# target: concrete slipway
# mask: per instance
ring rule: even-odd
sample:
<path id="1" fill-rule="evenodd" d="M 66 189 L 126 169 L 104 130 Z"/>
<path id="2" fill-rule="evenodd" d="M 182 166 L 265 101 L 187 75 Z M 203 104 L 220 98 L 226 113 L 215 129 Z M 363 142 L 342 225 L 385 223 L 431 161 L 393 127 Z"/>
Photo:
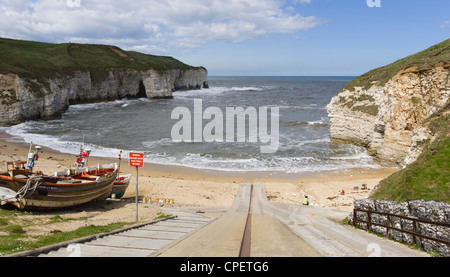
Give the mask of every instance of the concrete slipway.
<path id="1" fill-rule="evenodd" d="M 342 219 L 348 216 L 347 212 L 315 207 L 269 202 L 267 199 L 264 185 L 241 184 L 233 205 L 229 209 L 209 207 L 181 207 L 163 208 L 164 213 L 174 215 L 171 219 L 164 220 L 83 242 L 69 244 L 57 250 L 39 254 L 40 257 L 239 257 L 243 236 L 249 217 L 251 218 L 251 234 L 250 257 L 366 257 L 370 256 L 381 257 L 430 257 L 426 253 L 411 249 L 404 245 L 341 224 Z"/>

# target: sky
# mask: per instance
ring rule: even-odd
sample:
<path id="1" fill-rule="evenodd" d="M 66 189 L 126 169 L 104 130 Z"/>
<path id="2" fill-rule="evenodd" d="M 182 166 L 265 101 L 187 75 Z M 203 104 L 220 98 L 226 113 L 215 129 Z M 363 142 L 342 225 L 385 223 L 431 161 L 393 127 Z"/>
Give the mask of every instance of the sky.
<path id="1" fill-rule="evenodd" d="M 171 56 L 191 65 L 207 67 L 210 76 L 358 76 L 372 69 L 386 65 L 450 38 L 450 0 L 165 0 L 0 0 L 0 37 L 56 43 L 71 42 L 116 45 L 123 49 L 158 55 Z"/>

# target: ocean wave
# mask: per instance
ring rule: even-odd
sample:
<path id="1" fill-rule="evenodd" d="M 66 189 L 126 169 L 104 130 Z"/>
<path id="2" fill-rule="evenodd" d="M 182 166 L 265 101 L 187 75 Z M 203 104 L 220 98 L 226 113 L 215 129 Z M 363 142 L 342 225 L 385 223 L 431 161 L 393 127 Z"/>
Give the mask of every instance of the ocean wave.
<path id="1" fill-rule="evenodd" d="M 329 141 L 329 121 L 325 110 L 325 106 L 331 91 L 339 91 L 341 85 L 328 89 L 324 93 L 315 91 L 320 87 L 320 83 L 312 87 L 304 88 L 304 81 L 289 79 L 289 83 L 279 83 L 277 79 L 268 78 L 259 83 L 259 79 L 219 79 L 215 81 L 218 85 L 205 89 L 173 92 L 174 100 L 124 99 L 108 102 L 89 104 L 72 105 L 62 118 L 57 120 L 28 122 L 5 129 L 9 134 L 23 138 L 25 141 L 55 149 L 67 154 L 78 154 L 81 144 L 91 149 L 92 156 L 107 157 L 117 157 L 122 146 L 123 158 L 127 159 L 129 151 L 134 150 L 145 153 L 145 162 L 224 171 L 270 171 L 297 172 L 316 171 L 362 167 L 371 167 L 371 157 L 367 155 L 365 148 L 334 144 Z M 170 120 L 170 111 L 181 105 L 190 107 L 193 98 L 204 98 L 204 106 L 218 106 L 223 112 L 229 106 L 280 107 L 280 145 L 278 151 L 272 155 L 260 154 L 260 146 L 265 143 L 174 143 L 170 137 L 170 129 L 174 122 Z M 297 85 L 303 89 L 288 89 Z"/>
<path id="2" fill-rule="evenodd" d="M 264 89 L 260 87 L 255 87 L 249 86 L 251 87 L 232 87 L 231 90 L 236 91 L 261 91 Z"/>
<path id="3" fill-rule="evenodd" d="M 159 140 L 153 141 L 146 141 L 142 142 L 142 145 L 147 149 L 153 149 L 159 147 L 165 146 L 169 146 L 173 145 L 173 140 L 169 138 L 164 138 Z"/>
<path id="4" fill-rule="evenodd" d="M 232 89 L 228 87 L 211 87 L 207 89 L 196 90 L 192 90 L 178 91 L 173 93 L 174 98 L 191 98 L 203 96 L 219 95 L 228 92 L 232 91 Z"/>
<path id="5" fill-rule="evenodd" d="M 112 101 L 94 103 L 80 104 L 70 105 L 66 113 L 76 113 L 85 111 L 90 110 L 100 110 L 105 108 L 118 107 L 122 107 L 124 108 L 134 104 L 143 103 L 149 103 L 154 101 L 155 100 L 145 98 L 131 99 L 124 98 L 124 99 Z"/>
<path id="6" fill-rule="evenodd" d="M 296 121 L 282 122 L 283 125 L 289 127 L 295 127 L 312 126 L 316 126 L 327 127 L 329 126 L 329 122 L 323 118 L 322 119 L 314 121 Z"/>
<path id="7" fill-rule="evenodd" d="M 328 122 L 327 118 L 323 117 L 319 120 L 306 122 L 310 125 L 327 126 L 329 125 L 329 120 Z"/>
<path id="8" fill-rule="evenodd" d="M 184 166 L 199 169 L 241 172 L 256 171 L 254 172 L 275 171 L 291 173 L 314 172 L 329 170 L 338 170 L 363 167 L 366 168 L 378 168 L 379 166 L 372 164 L 370 158 L 363 160 L 357 158 L 351 159 L 348 162 L 328 160 L 312 157 L 280 157 L 263 159 L 253 158 L 223 158 L 211 157 L 206 155 L 194 154 L 186 155 L 182 157 L 176 157 L 169 155 L 153 154 L 146 155 L 146 161 L 158 164 Z M 359 161 L 356 163 L 351 161 Z"/>
<path id="9" fill-rule="evenodd" d="M 207 89 L 195 90 L 189 90 L 174 92 L 173 95 L 176 98 L 189 98 L 205 96 L 212 96 L 221 95 L 225 93 L 234 92 L 243 92 L 247 91 L 251 92 L 256 91 L 263 91 L 264 89 L 260 87 L 255 87 L 249 86 L 251 87 L 211 87 Z"/>
<path id="10" fill-rule="evenodd" d="M 80 147 L 82 146 L 86 149 L 88 148 L 92 150 L 91 155 L 98 157 L 118 157 L 120 150 L 114 148 L 110 148 L 99 146 L 94 144 L 79 142 L 69 141 L 63 140 L 55 136 L 44 134 L 29 133 L 30 126 L 37 122 L 26 122 L 21 124 L 10 127 L 4 129 L 5 132 L 12 136 L 21 138 L 27 143 L 32 143 L 36 145 L 47 147 L 61 152 L 74 155 L 79 154 Z"/>
<path id="11" fill-rule="evenodd" d="M 346 156 L 335 155 L 327 158 L 316 156 L 307 156 L 305 157 L 295 156 L 296 151 L 289 152 L 288 146 L 283 148 L 273 156 L 263 157 L 251 156 L 251 154 L 246 155 L 242 153 L 236 154 L 229 153 L 230 157 L 221 157 L 213 154 L 193 153 L 173 153 L 157 152 L 153 149 L 161 149 L 165 146 L 170 147 L 173 142 L 169 139 L 163 139 L 156 141 L 148 141 L 143 143 L 146 149 L 145 151 L 139 151 L 145 153 L 145 161 L 158 164 L 183 166 L 200 169 L 243 172 L 252 171 L 258 172 L 267 171 L 277 171 L 290 173 L 313 172 L 328 170 L 339 170 L 359 167 L 372 168 L 378 167 L 372 163 L 372 158 L 365 153 L 362 149 L 356 147 L 349 149 Z M 33 142 L 33 144 L 48 147 L 69 154 L 77 155 L 81 145 L 91 149 L 91 155 L 97 157 L 106 157 L 117 158 L 121 150 L 114 148 L 109 148 L 87 143 L 65 141 L 50 135 L 35 134 L 27 133 L 27 124 L 33 123 L 23 123 L 12 127 L 3 128 L 8 134 L 21 137 L 28 143 Z M 295 146 L 310 144 L 314 145 L 322 142 L 326 142 L 330 139 L 326 138 L 322 139 L 299 141 Z M 122 158 L 127 160 L 130 149 L 123 149 Z M 281 156 L 288 154 L 290 156 Z"/>

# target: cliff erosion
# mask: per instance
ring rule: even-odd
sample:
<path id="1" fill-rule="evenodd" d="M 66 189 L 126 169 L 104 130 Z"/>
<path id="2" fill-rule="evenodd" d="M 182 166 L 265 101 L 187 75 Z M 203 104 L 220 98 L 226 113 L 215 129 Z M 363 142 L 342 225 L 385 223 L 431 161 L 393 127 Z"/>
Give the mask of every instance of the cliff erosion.
<path id="1" fill-rule="evenodd" d="M 59 117 L 71 104 L 86 103 L 138 97 L 157 98 L 171 98 L 174 91 L 188 89 L 200 89 L 207 84 L 207 70 L 202 67 L 192 67 L 170 57 L 166 57 L 147 55 L 135 52 L 128 52 L 116 47 L 103 45 L 56 44 L 0 39 L 0 126 L 7 126 L 20 123 L 27 120 L 40 119 L 50 119 Z"/>
<path id="2" fill-rule="evenodd" d="M 424 124 L 428 118 L 445 106 L 449 100 L 450 92 L 450 40 L 447 40 L 426 50 L 398 61 L 390 65 L 369 72 L 359 77 L 353 81 L 337 95 L 333 99 L 327 107 L 330 119 L 330 129 L 332 141 L 360 145 L 367 148 L 369 154 L 374 156 L 375 160 L 381 164 L 391 166 L 404 166 L 414 161 L 420 154 L 425 143 L 433 139 L 433 134 L 428 125 Z"/>

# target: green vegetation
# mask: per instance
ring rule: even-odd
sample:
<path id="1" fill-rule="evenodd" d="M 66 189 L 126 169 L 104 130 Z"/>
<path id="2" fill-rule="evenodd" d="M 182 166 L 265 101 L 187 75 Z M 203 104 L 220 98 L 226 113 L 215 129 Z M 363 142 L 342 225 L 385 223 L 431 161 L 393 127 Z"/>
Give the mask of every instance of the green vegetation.
<path id="1" fill-rule="evenodd" d="M 58 215 L 57 216 L 51 217 L 49 222 L 50 224 L 55 223 L 62 222 L 73 221 L 77 219 L 67 218 L 65 219 Z"/>
<path id="2" fill-rule="evenodd" d="M 366 113 L 373 116 L 377 116 L 379 112 L 379 107 L 376 105 L 361 105 L 359 106 L 355 106 L 351 109 L 354 111 L 358 111 Z"/>
<path id="3" fill-rule="evenodd" d="M 387 200 L 402 202 L 409 199 L 416 200 L 432 200 L 450 203 L 450 139 L 449 135 L 450 131 L 450 100 L 441 110 L 437 112 L 425 121 L 431 131 L 437 138 L 433 140 L 426 140 L 419 142 L 425 146 L 424 150 L 417 160 L 398 172 L 381 181 L 371 197 L 372 199 Z"/>
<path id="4" fill-rule="evenodd" d="M 372 199 L 388 200 L 400 202 L 410 199 L 419 199 L 440 201 L 450 203 L 450 147 L 449 128 L 450 124 L 449 115 L 449 102 L 443 108 L 423 122 L 428 125 L 435 139 L 434 140 L 426 139 L 417 143 L 425 149 L 415 162 L 384 180 L 380 183 L 372 195 Z M 442 63 L 447 69 L 450 65 L 450 38 L 423 51 L 400 60 L 388 65 L 371 71 L 353 80 L 343 89 L 352 91 L 357 87 L 368 89 L 374 85 L 383 86 L 399 72 L 406 69 L 417 71 L 425 70 Z M 343 106 L 354 111 L 360 111 L 374 116 L 378 114 L 379 107 L 375 103 L 373 96 L 365 94 L 358 96 L 344 96 L 340 94 L 338 103 Z M 415 109 L 419 109 L 422 104 L 420 97 L 412 97 L 411 101 Z"/>
<path id="5" fill-rule="evenodd" d="M 344 105 L 346 107 L 353 110 L 354 111 L 358 111 L 366 113 L 373 116 L 377 116 L 379 111 L 379 107 L 377 105 L 373 104 L 375 100 L 372 95 L 363 94 L 357 97 L 355 96 L 350 96 L 347 100 L 347 98 L 343 96 L 339 96 L 339 103 Z"/>
<path id="6" fill-rule="evenodd" d="M 115 231 L 135 224 L 135 222 L 118 222 L 103 226 L 88 225 L 69 232 L 63 232 L 57 229 L 51 231 L 49 235 L 33 235 L 26 232 L 27 229 L 34 226 L 43 225 L 53 226 L 53 224 L 74 221 L 83 221 L 83 219 L 64 218 L 59 215 L 53 216 L 38 215 L 33 213 L 15 210 L 0 209 L 0 256 L 31 250 L 43 247 L 90 236 Z M 165 218 L 171 216 L 159 212 L 154 220 Z"/>
<path id="7" fill-rule="evenodd" d="M 132 223 L 114 223 L 106 226 L 96 226 L 92 225 L 80 228 L 71 232 L 55 232 L 51 235 L 45 236 L 35 236 L 31 237 L 26 235 L 21 226 L 17 225 L 11 225 L 6 228 L 1 228 L 9 234 L 0 235 L 0 256 L 20 252 L 26 251 L 43 247 L 88 236 L 110 232 L 119 229 L 126 227 L 124 226 L 132 225 Z"/>
<path id="8" fill-rule="evenodd" d="M 350 98 L 348 101 L 346 97 L 340 96 L 339 101 L 341 103 L 345 103 L 345 106 L 349 108 L 353 107 L 356 103 L 364 101 L 375 102 L 375 100 L 372 95 L 362 94 L 362 95 L 358 97 L 352 96 L 348 98 Z"/>
<path id="9" fill-rule="evenodd" d="M 401 70 L 411 67 L 416 67 L 418 71 L 425 69 L 440 63 L 448 64 L 450 61 L 450 39 L 446 40 L 423 51 L 405 58 L 397 61 L 391 64 L 371 71 L 355 79 L 347 85 L 344 89 L 349 90 L 354 90 L 355 87 L 364 87 L 366 90 L 376 83 L 377 85 L 382 86 L 384 85 Z"/>
<path id="10" fill-rule="evenodd" d="M 167 215 L 161 212 L 158 212 L 157 215 L 158 216 L 154 219 L 164 219 L 170 217 L 171 217 L 171 215 Z"/>
<path id="11" fill-rule="evenodd" d="M 38 42 L 16 40 L 0 38 L 0 73 L 14 73 L 20 76 L 36 80 L 41 84 L 46 85 L 46 78 L 52 78 L 60 74 L 69 75 L 79 71 L 90 72 L 92 81 L 94 84 L 103 80 L 108 75 L 110 70 L 128 68 L 126 69 L 145 70 L 153 69 L 162 72 L 172 69 L 190 69 L 194 68 L 179 61 L 171 57 L 148 55 L 132 51 L 124 51 L 117 47 L 105 45 L 76 44 L 72 43 L 55 44 Z"/>
<path id="12" fill-rule="evenodd" d="M 19 101 L 17 98 L 16 92 L 14 89 L 10 89 L 6 91 L 0 91 L 0 103 L 3 105 L 9 106 Z"/>

